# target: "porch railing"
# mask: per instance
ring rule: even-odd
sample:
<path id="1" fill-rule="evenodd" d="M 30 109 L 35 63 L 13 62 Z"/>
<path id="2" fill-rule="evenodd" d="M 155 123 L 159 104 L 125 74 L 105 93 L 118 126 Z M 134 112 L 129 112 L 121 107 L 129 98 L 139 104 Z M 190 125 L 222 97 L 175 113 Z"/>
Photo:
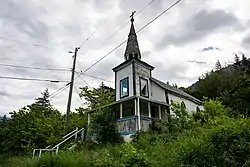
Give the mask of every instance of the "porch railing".
<path id="1" fill-rule="evenodd" d="M 139 129 L 138 120 L 140 117 L 140 131 L 145 131 L 149 130 L 150 126 L 151 122 L 152 124 L 152 119 L 151 117 L 143 116 L 129 116 L 117 120 L 117 121 L 118 132 L 121 134 L 135 134 Z"/>

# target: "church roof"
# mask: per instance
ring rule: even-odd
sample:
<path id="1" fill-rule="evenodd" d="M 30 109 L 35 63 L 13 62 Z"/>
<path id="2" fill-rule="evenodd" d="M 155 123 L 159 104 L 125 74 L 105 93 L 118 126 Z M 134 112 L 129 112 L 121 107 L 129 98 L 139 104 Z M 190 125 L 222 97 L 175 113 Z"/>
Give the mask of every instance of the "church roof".
<path id="1" fill-rule="evenodd" d="M 181 90 L 170 85 L 163 82 L 152 77 L 150 78 L 152 82 L 153 82 L 164 89 L 171 92 L 181 96 L 190 100 L 197 103 L 201 104 L 202 102 L 189 94 Z"/>
<path id="2" fill-rule="evenodd" d="M 134 55 L 139 59 L 141 58 L 141 55 L 138 42 L 137 39 L 136 31 L 135 30 L 134 25 L 133 21 L 134 22 L 133 14 L 131 16 L 131 24 L 130 31 L 128 37 L 127 43 L 124 55 L 125 60 L 128 60 L 131 54 Z"/>
<path id="3" fill-rule="evenodd" d="M 145 62 L 141 60 L 135 59 L 130 59 L 130 60 L 122 62 L 122 63 L 112 69 L 113 71 L 117 71 L 122 68 L 128 65 L 128 64 L 132 64 L 130 63 L 135 62 L 142 65 L 147 68 L 151 70 L 155 69 L 154 68 L 154 67 Z"/>

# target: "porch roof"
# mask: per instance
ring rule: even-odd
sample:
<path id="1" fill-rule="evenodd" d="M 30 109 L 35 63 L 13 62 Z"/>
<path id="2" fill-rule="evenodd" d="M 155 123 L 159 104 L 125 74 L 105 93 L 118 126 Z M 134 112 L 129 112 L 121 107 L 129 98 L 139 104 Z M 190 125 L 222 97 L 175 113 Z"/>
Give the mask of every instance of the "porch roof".
<path id="1" fill-rule="evenodd" d="M 130 100 L 137 98 L 140 98 L 138 99 L 154 103 L 161 105 L 168 106 L 170 106 L 170 104 L 167 104 L 167 103 L 154 100 L 150 99 L 140 96 L 129 96 L 131 97 L 124 98 L 109 104 L 101 106 L 102 107 L 98 107 L 94 109 L 92 109 L 86 112 L 87 113 L 91 113 L 97 110 L 111 106 L 124 102 Z"/>

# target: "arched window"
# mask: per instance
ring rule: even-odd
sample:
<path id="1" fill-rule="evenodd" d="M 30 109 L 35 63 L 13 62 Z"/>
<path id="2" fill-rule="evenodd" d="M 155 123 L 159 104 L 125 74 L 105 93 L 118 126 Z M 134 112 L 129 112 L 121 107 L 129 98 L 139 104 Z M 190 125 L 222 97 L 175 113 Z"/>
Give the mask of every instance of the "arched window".
<path id="1" fill-rule="evenodd" d="M 200 109 L 197 105 L 196 110 L 196 112 L 200 112 Z"/>
<path id="2" fill-rule="evenodd" d="M 181 104 L 181 108 L 186 109 L 186 106 L 184 102 L 182 100 Z"/>

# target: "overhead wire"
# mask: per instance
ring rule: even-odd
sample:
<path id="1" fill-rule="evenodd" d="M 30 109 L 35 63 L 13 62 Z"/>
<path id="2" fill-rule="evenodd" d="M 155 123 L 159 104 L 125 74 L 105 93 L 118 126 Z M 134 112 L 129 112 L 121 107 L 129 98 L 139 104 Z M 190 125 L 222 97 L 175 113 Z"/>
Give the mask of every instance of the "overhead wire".
<path id="1" fill-rule="evenodd" d="M 94 78 L 100 80 L 108 82 L 114 83 L 114 81 L 107 80 L 103 78 L 98 77 L 88 74 L 80 72 L 76 72 L 76 73 L 87 76 L 88 77 Z"/>
<path id="2" fill-rule="evenodd" d="M 77 93 L 79 98 L 82 100 L 82 97 L 80 95 L 80 91 L 78 91 L 78 88 L 74 85 L 76 93 Z"/>
<path id="3" fill-rule="evenodd" d="M 92 89 L 92 87 L 86 82 L 87 81 L 83 79 L 79 73 L 78 75 L 83 82 L 89 87 Z"/>
<path id="4" fill-rule="evenodd" d="M 21 44 L 34 46 L 35 47 L 39 47 L 49 49 L 53 49 L 51 47 L 42 45 L 41 44 L 37 44 L 26 42 L 21 41 L 7 37 L 0 36 L 0 39 L 5 40 L 11 41 L 14 42 Z"/>
<path id="5" fill-rule="evenodd" d="M 172 8 L 180 2 L 181 2 L 181 0 L 177 0 L 176 2 L 171 5 L 158 15 L 146 24 L 137 31 L 136 33 L 138 33 L 148 26 L 149 25 L 156 20 L 161 16 L 166 13 L 166 12 Z"/>
<path id="6" fill-rule="evenodd" d="M 48 97 L 51 99 L 52 99 L 63 91 L 67 89 L 69 87 L 70 83 L 69 81 L 69 83 L 65 85 L 62 87 L 61 87 L 54 92 Z"/>
<path id="7" fill-rule="evenodd" d="M 63 82 L 67 82 L 69 81 L 57 80 L 44 79 L 36 78 L 29 78 L 15 77 L 4 76 L 0 76 L 1 79 L 5 79 L 20 80 L 24 80 L 29 81 L 27 80 L 32 81 L 40 81 L 49 82 L 56 83 Z"/>
<path id="8" fill-rule="evenodd" d="M 126 22 L 113 33 L 107 38 L 99 45 L 98 45 L 97 49 L 98 49 L 108 42 L 110 40 L 122 29 L 130 22 L 130 20 L 129 18 Z M 157 0 L 151 0 L 151 1 L 140 9 L 135 15 L 135 17 L 141 13 L 142 12 L 155 1 Z M 82 54 L 84 54 L 88 53 L 86 52 L 84 53 Z"/>
<path id="9" fill-rule="evenodd" d="M 52 68 L 36 67 L 28 66 L 19 65 L 7 64 L 0 63 L 0 66 L 10 67 L 19 68 L 33 69 L 38 70 L 42 70 L 57 71 L 64 71 L 68 72 L 72 70 L 69 69 L 66 69 Z"/>
<path id="10" fill-rule="evenodd" d="M 164 14 L 169 10 L 179 3 L 182 0 L 177 0 L 176 2 L 171 5 L 166 9 L 150 21 L 142 27 L 137 31 L 135 32 L 137 33 L 141 32 L 141 31 L 152 23 L 157 19 Z M 126 39 L 109 52 L 94 63 L 82 72 L 84 73 L 91 69 L 91 68 L 97 64 L 102 60 L 113 52 L 126 42 L 127 42 L 127 39 Z"/>
<path id="11" fill-rule="evenodd" d="M 114 8 L 113 9 L 104 20 L 103 23 L 109 19 L 112 14 L 116 11 L 119 6 L 125 2 L 125 0 L 121 0 L 119 4 L 118 2 L 118 5 Z M 97 28 L 89 35 L 91 36 L 88 36 L 85 40 L 80 46 L 80 48 L 84 46 L 82 45 L 85 45 L 87 42 L 88 40 L 89 42 L 90 38 L 94 36 L 94 35 L 98 30 L 98 28 Z"/>

